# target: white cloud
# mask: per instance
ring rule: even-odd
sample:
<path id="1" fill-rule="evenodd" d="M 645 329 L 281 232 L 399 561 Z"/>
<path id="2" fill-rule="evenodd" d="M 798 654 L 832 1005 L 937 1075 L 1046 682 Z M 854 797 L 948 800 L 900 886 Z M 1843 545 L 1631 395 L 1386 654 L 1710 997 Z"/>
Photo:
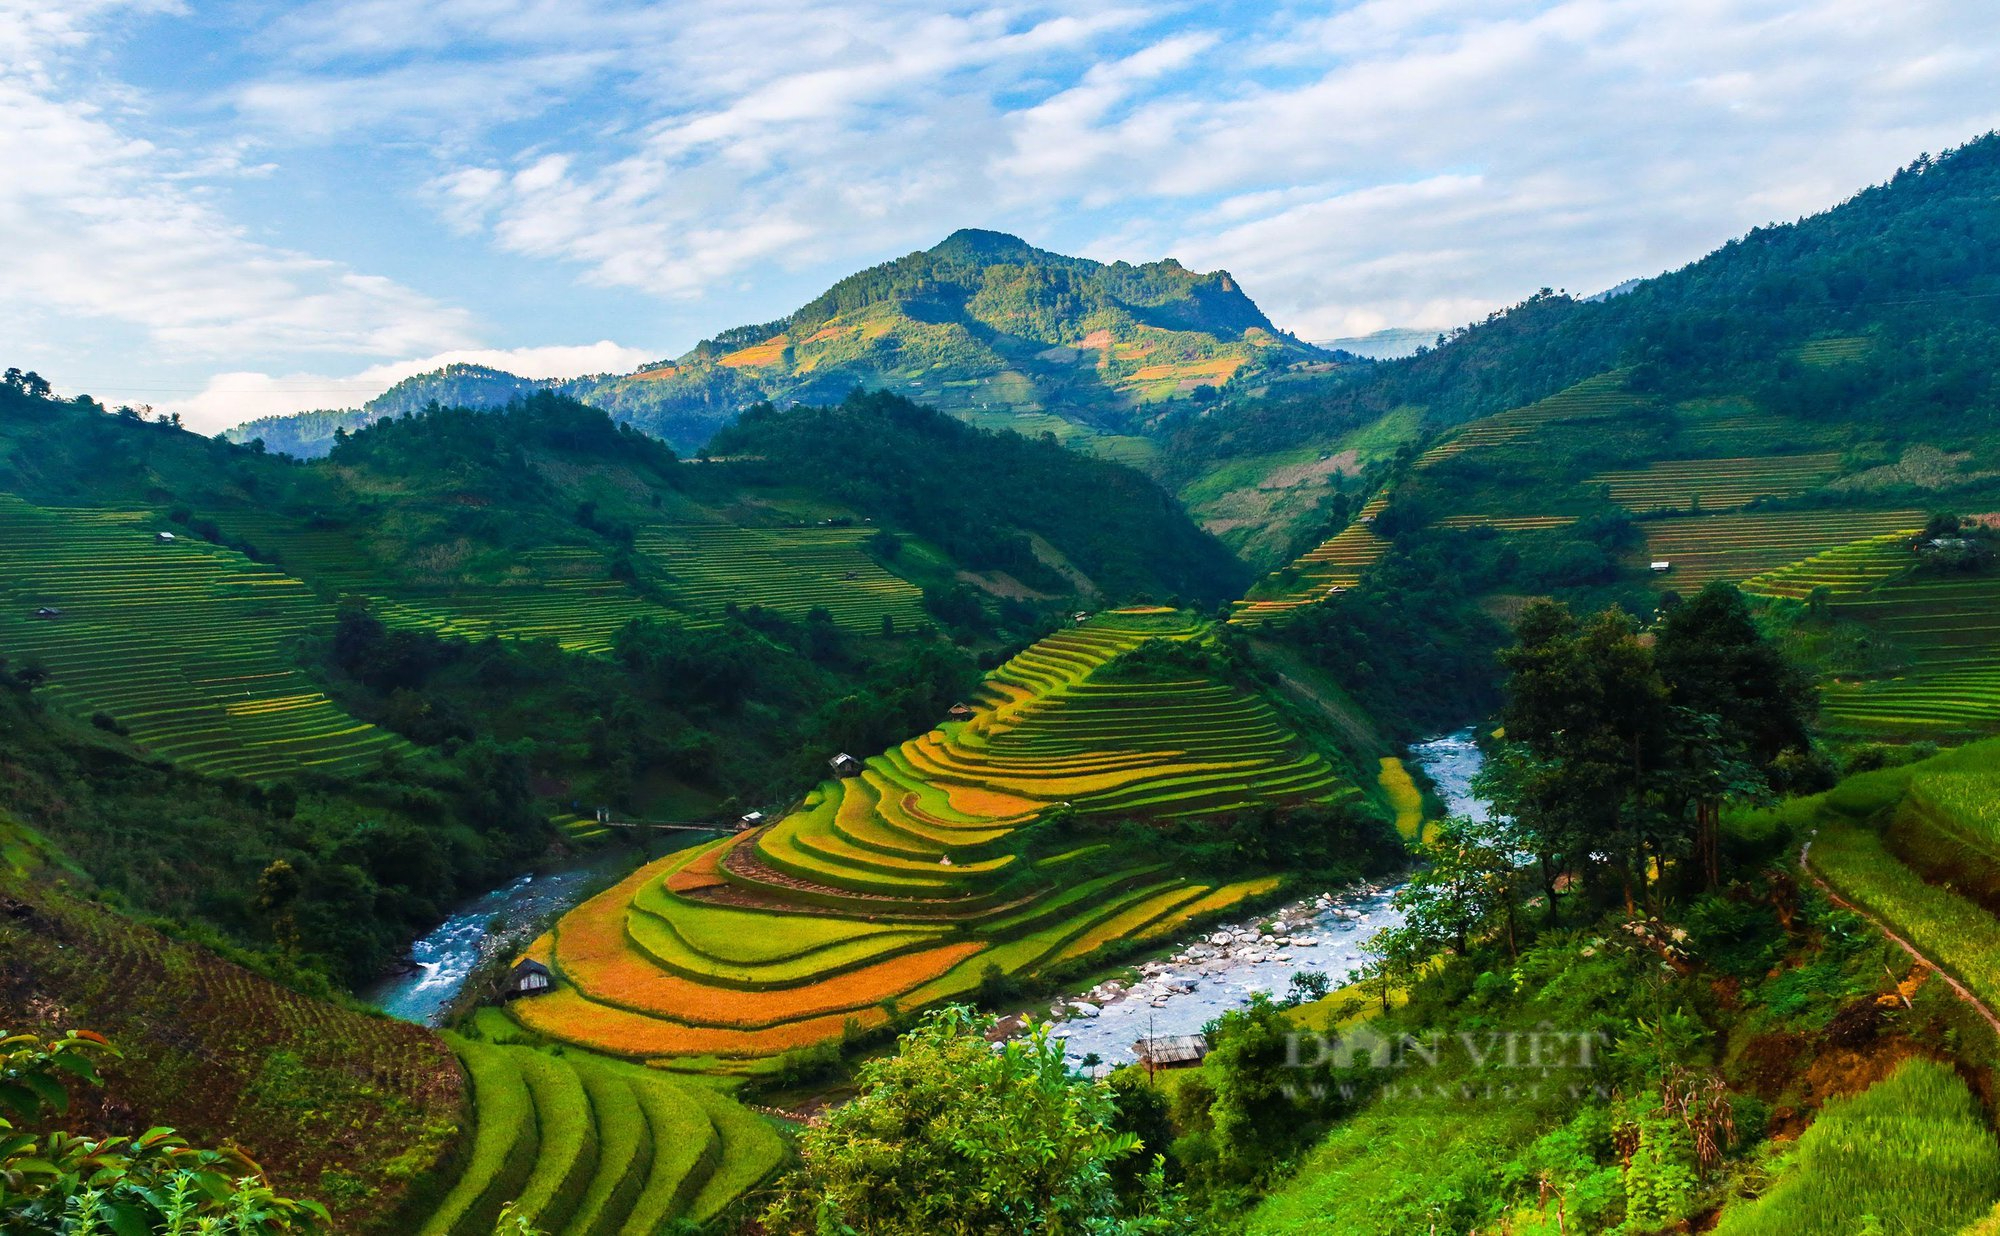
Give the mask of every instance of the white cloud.
<path id="1" fill-rule="evenodd" d="M 277 375 L 252 371 L 218 373 L 209 378 L 203 390 L 186 398 L 162 400 L 158 409 L 180 413 L 189 427 L 206 434 L 262 417 L 315 409 L 359 406 L 403 379 L 457 363 L 477 364 L 530 378 L 560 379 L 594 374 L 629 372 L 658 354 L 604 340 L 592 344 L 539 346 L 508 349 L 478 348 L 456 349 L 421 357 L 374 365 L 346 377 L 311 373 Z"/>
<path id="2" fill-rule="evenodd" d="M 0 6 L 0 117 L 0 231 L 9 241 L 8 261 L 0 264 L 0 297 L 40 320 L 122 323 L 139 329 L 161 356 L 228 356 L 271 351 L 396 355 L 472 343 L 471 316 L 381 276 L 260 242 L 216 210 L 188 172 L 234 171 L 234 156 L 224 147 L 179 152 L 129 134 L 137 103 L 128 91 L 95 83 L 75 67 L 90 45 L 94 23 L 124 9 L 124 17 L 161 5 L 104 2 L 64 8 Z"/>
<path id="3" fill-rule="evenodd" d="M 720 5 L 678 0 L 320 0 L 283 7 L 219 58 L 235 65 L 186 101 L 180 130 L 144 125 L 143 98 L 83 71 L 95 29 L 173 0 L 0 0 L 0 228 L 15 244 L 0 290 L 39 319 L 130 324 L 163 356 L 200 355 L 258 375 L 203 391 L 200 415 L 240 417 L 226 400 L 280 402 L 292 385 L 346 391 L 367 359 L 444 354 L 490 337 L 467 313 L 413 289 L 582 283 L 570 301 L 614 306 L 588 333 L 645 335 L 689 337 L 784 310 L 801 284 L 933 242 L 957 226 L 998 226 L 1071 252 L 1229 267 L 1278 323 L 1318 337 L 1391 325 L 1450 327 L 1550 284 L 1587 292 L 1688 261 L 1748 227 L 1824 207 L 1912 158 L 2000 125 L 2000 7 L 1966 0 L 1345 0 L 1325 6 L 1076 4 L 1073 0 L 742 0 Z M 463 279 L 435 254 L 381 242 L 380 276 L 277 246 L 225 216 L 210 187 L 255 172 L 283 184 L 343 157 L 381 176 L 343 185 L 419 237 L 441 220 L 484 265 Z M 480 298 L 507 340 L 562 331 L 535 297 Z"/>

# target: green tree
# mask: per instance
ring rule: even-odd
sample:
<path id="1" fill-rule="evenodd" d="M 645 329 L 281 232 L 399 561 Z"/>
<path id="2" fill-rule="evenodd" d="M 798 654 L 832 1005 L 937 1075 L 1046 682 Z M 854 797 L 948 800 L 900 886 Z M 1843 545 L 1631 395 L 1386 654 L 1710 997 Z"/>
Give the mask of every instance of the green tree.
<path id="1" fill-rule="evenodd" d="M 1492 821 L 1476 822 L 1463 816 L 1442 820 L 1431 837 L 1416 848 L 1422 864 L 1397 896 L 1396 905 L 1404 913 L 1406 926 L 1432 947 L 1448 943 L 1462 954 L 1471 936 L 1498 915 L 1506 914 L 1511 928 L 1514 872 L 1519 852 L 1503 826 Z"/>
<path id="2" fill-rule="evenodd" d="M 1711 888 L 1720 878 L 1718 845 L 1721 804 L 1725 797 L 1762 790 L 1781 778 L 1782 756 L 1808 752 L 1818 704 L 1816 690 L 1804 672 L 1787 660 L 1777 642 L 1761 633 L 1741 592 L 1732 584 L 1718 580 L 1664 618 L 1658 628 L 1653 657 L 1677 714 L 1671 722 L 1681 772 L 1668 804 L 1675 815 L 1693 815 L 1695 853 Z"/>
<path id="3" fill-rule="evenodd" d="M 1113 1092 L 1072 1076 L 1044 1025 L 996 1050 L 985 1038 L 994 1021 L 959 1005 L 929 1013 L 901 1042 L 897 1054 L 862 1066 L 858 1097 L 800 1136 L 801 1166 L 782 1181 L 762 1220 L 769 1231 L 787 1236 L 830 1236 L 864 1232 L 874 1236 L 1010 1233 L 1056 1236 L 1178 1231 L 1177 1204 L 1157 1180 L 1141 1207 L 1121 1205 L 1111 1168 L 1140 1144 L 1135 1134 L 1116 1132 Z"/>
<path id="4" fill-rule="evenodd" d="M 1669 692 L 1630 617 L 1611 609 L 1581 623 L 1561 604 L 1540 601 L 1526 610 L 1517 628 L 1518 644 L 1501 655 L 1509 676 L 1502 719 L 1507 741 L 1523 746 L 1536 774 L 1512 788 L 1526 801 L 1500 803 L 1504 811 L 1520 806 L 1540 821 L 1566 820 L 1563 862 L 1573 869 L 1591 852 L 1606 855 L 1620 882 L 1628 908 L 1645 882 L 1662 828 L 1650 781 L 1668 759 Z"/>

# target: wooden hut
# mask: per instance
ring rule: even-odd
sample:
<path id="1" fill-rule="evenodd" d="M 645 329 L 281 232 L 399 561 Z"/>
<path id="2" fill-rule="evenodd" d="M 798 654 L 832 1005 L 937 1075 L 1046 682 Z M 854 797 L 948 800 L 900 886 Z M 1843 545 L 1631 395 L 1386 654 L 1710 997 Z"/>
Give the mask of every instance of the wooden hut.
<path id="1" fill-rule="evenodd" d="M 155 533 L 156 543 L 163 544 L 169 544 L 174 543 L 177 539 L 176 534 L 166 531 L 159 531 Z"/>
<path id="2" fill-rule="evenodd" d="M 553 988 L 553 977 L 549 968 L 542 963 L 532 959 L 524 959 L 513 967 L 506 981 L 505 998 L 510 1000 L 518 998 L 545 994 Z"/>
<path id="3" fill-rule="evenodd" d="M 840 753 L 829 759 L 828 765 L 837 777 L 845 778 L 859 775 L 863 767 L 861 761 L 847 753 Z"/>
<path id="4" fill-rule="evenodd" d="M 974 715 L 974 709 L 963 702 L 959 702 L 952 705 L 948 711 L 948 718 L 955 721 L 961 721 L 969 719 Z"/>
<path id="5" fill-rule="evenodd" d="M 1143 1038 L 1134 1043 L 1134 1049 L 1139 1063 L 1150 1070 L 1187 1068 L 1199 1065 L 1208 1052 L 1209 1046 L 1204 1034 L 1162 1036 Z"/>

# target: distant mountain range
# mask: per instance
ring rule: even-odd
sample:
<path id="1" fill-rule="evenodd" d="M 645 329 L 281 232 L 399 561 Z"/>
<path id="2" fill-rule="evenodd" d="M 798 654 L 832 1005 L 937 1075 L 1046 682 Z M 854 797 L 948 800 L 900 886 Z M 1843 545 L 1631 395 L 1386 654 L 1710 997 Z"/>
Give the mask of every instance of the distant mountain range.
<path id="1" fill-rule="evenodd" d="M 1435 330 L 1418 328 L 1388 328 L 1360 336 L 1339 338 L 1317 342 L 1317 346 L 1330 351 L 1343 352 L 1370 359 L 1380 360 L 1397 359 L 1414 355 L 1419 348 L 1434 346 L 1439 332 Z"/>
<path id="2" fill-rule="evenodd" d="M 984 427 L 1044 433 L 1118 457 L 1146 449 L 1132 434 L 1177 407 L 1184 408 L 1248 377 L 1332 359 L 1325 352 L 1276 328 L 1227 272 L 1193 272 L 1171 259 L 1140 265 L 1095 262 L 1038 249 L 1009 234 L 967 229 L 935 246 L 849 276 L 784 319 L 726 330 L 679 357 L 649 364 L 630 374 L 537 381 L 477 365 L 456 365 L 405 380 L 359 409 L 260 419 L 229 432 L 234 441 L 262 438 L 269 448 L 303 456 L 325 454 L 335 433 L 430 403 L 492 406 L 537 389 L 551 389 L 584 400 L 688 452 L 744 408 L 759 402 L 833 404 L 858 386 L 897 392 Z"/>

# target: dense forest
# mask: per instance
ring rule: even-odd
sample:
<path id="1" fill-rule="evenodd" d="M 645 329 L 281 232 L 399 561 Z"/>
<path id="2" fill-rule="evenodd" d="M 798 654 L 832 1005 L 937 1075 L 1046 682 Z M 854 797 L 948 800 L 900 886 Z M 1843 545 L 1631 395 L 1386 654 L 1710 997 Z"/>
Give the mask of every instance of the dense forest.
<path id="1" fill-rule="evenodd" d="M 1030 538 L 1041 538 L 1108 596 L 1213 605 L 1240 592 L 1245 574 L 1225 548 L 1184 519 L 1170 496 L 1132 469 L 1078 455 L 1049 440 L 977 429 L 893 394 L 855 394 L 836 407 L 778 410 L 766 405 L 749 410 L 711 442 L 716 455 L 754 456 L 758 462 L 736 465 L 768 484 L 819 472 L 831 495 L 889 526 L 901 527 L 933 541 L 974 570 L 1002 570 L 1039 590 L 1064 592 L 1063 563 L 1044 561 Z"/>

